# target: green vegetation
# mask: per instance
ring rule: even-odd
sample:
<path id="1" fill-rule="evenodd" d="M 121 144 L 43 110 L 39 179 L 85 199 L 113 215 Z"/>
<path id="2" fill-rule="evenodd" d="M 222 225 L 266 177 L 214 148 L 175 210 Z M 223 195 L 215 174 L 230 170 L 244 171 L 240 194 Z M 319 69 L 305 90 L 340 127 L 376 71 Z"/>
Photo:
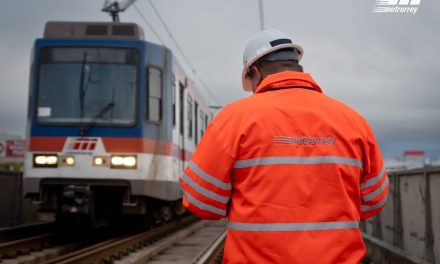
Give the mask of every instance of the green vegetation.
<path id="1" fill-rule="evenodd" d="M 0 163 L 0 171 L 22 171 L 23 165 L 23 163 Z"/>

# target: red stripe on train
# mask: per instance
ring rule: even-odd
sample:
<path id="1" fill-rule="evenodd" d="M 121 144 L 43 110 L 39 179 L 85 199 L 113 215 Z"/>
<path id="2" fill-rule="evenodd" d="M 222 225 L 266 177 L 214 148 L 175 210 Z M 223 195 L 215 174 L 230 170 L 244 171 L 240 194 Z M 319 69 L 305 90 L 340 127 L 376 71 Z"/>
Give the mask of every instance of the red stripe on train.
<path id="1" fill-rule="evenodd" d="M 166 141 L 156 141 L 147 139 L 137 138 L 102 138 L 103 143 L 107 152 L 124 152 L 147 153 L 152 153 L 164 155 L 172 155 L 172 146 L 173 146 L 172 142 Z"/>
<path id="2" fill-rule="evenodd" d="M 57 152 L 61 152 L 67 139 L 67 137 L 31 137 L 29 141 L 29 151 L 44 151 Z"/>
<path id="3" fill-rule="evenodd" d="M 101 138 L 106 152 L 113 153 L 129 152 L 130 153 L 146 153 L 175 156 L 182 160 L 189 160 L 192 155 L 192 152 L 180 148 L 169 141 L 156 141 L 148 139 L 136 138 Z M 67 137 L 31 137 L 29 143 L 29 151 L 36 152 L 41 151 L 62 152 L 67 139 Z M 79 143 L 75 149 L 80 149 Z M 84 144 L 83 148 L 88 145 Z M 95 145 L 95 142 L 91 143 Z"/>

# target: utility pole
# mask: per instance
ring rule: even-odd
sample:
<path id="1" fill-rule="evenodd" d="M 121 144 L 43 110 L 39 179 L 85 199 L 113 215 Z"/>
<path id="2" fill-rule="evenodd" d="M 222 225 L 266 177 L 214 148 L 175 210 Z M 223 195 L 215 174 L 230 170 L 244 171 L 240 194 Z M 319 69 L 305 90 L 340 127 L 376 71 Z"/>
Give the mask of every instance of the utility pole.
<path id="1" fill-rule="evenodd" d="M 263 0 L 258 0 L 259 2 L 259 13 L 260 27 L 260 31 L 263 31 L 264 29 L 264 13 Z"/>

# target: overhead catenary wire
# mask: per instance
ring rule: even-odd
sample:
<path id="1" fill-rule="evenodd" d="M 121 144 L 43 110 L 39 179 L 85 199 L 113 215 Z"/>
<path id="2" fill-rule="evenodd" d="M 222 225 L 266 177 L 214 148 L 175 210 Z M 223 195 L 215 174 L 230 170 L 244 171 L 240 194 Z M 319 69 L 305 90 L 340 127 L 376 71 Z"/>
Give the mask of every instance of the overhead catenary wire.
<path id="1" fill-rule="evenodd" d="M 177 48 L 179 52 L 182 56 L 187 65 L 189 66 L 194 76 L 198 79 L 200 83 L 203 87 L 206 90 L 217 105 L 221 105 L 221 104 L 217 98 L 211 91 L 200 76 L 197 73 L 194 67 L 176 40 L 166 24 L 164 20 L 151 0 L 148 1 L 153 9 L 153 10 L 159 19 L 161 23 L 169 35 L 170 38 L 174 44 Z"/>
<path id="2" fill-rule="evenodd" d="M 164 45 L 165 43 L 161 38 L 158 33 L 154 30 L 153 26 L 152 26 L 143 14 L 139 9 L 135 3 L 133 3 L 133 5 L 135 9 L 139 15 L 147 25 L 159 41 L 160 43 Z"/>

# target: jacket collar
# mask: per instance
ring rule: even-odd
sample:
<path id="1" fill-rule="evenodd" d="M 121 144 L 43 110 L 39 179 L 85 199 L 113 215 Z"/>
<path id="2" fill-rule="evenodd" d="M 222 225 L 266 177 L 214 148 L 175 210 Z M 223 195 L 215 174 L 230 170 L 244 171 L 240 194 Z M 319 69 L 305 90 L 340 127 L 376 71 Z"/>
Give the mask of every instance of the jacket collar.
<path id="1" fill-rule="evenodd" d="M 264 92 L 272 89 L 276 89 L 284 87 L 297 86 L 310 88 L 319 92 L 322 93 L 322 91 L 318 84 L 313 80 L 312 76 L 308 73 L 289 71 L 284 71 L 269 75 L 264 79 L 256 89 L 255 94 Z"/>

